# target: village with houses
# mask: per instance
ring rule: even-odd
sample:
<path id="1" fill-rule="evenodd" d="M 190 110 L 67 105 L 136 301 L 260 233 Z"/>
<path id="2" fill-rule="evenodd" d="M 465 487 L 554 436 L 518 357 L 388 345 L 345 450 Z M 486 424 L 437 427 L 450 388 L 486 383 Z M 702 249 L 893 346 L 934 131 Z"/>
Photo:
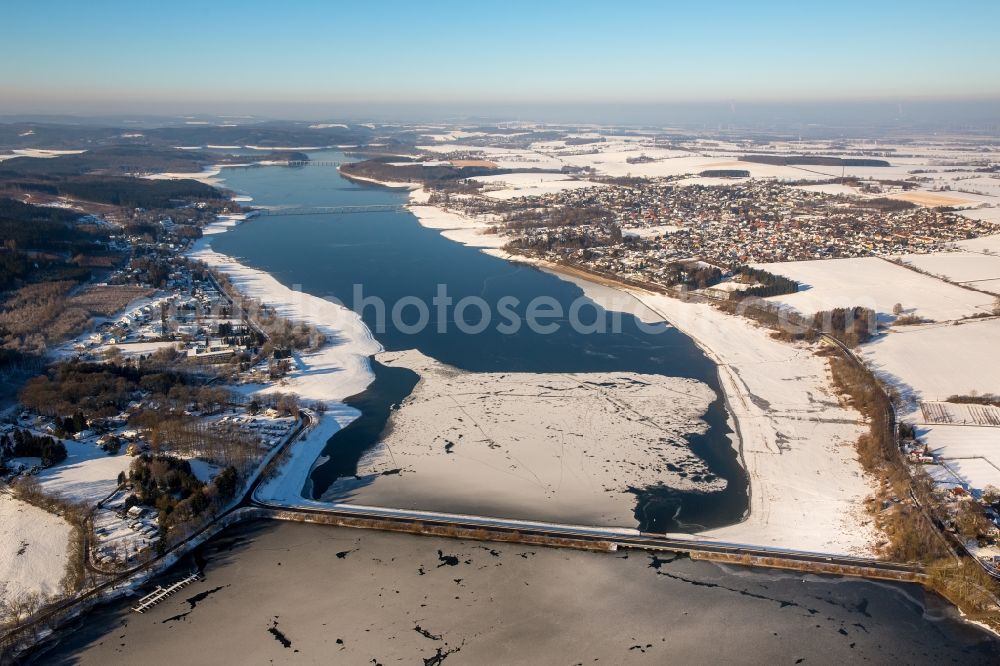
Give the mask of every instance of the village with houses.
<path id="1" fill-rule="evenodd" d="M 572 189 L 557 193 L 505 200 L 497 206 L 506 216 L 505 229 L 518 231 L 514 246 L 534 250 L 547 259 L 564 260 L 649 281 L 663 280 L 663 266 L 695 257 L 721 267 L 750 264 L 928 252 L 945 242 L 965 240 L 987 234 L 994 228 L 989 223 L 887 197 L 863 198 L 821 193 L 772 180 L 735 178 L 731 184 L 701 185 L 647 183 Z M 552 225 L 553 213 L 563 210 L 591 211 L 596 220 L 579 224 Z M 539 221 L 532 221 L 530 211 L 539 210 Z M 618 243 L 606 243 L 607 238 L 618 238 Z"/>
<path id="2" fill-rule="evenodd" d="M 943 551 L 970 553 L 986 575 L 1000 577 L 1000 370 L 994 342 L 1000 335 L 1000 236 L 992 189 L 1000 156 L 970 155 L 950 186 L 934 180 L 934 161 L 924 156 L 906 168 L 873 166 L 860 146 L 840 150 L 858 157 L 865 174 L 835 176 L 761 159 L 740 160 L 746 145 L 608 136 L 553 132 L 564 139 L 510 140 L 510 135 L 463 137 L 420 129 L 431 145 L 405 148 L 405 155 L 379 158 L 345 176 L 411 189 L 409 209 L 421 223 L 497 256 L 620 289 L 721 355 L 753 340 L 753 352 L 790 353 L 809 370 L 754 369 L 771 395 L 745 388 L 739 399 L 773 430 L 769 444 L 786 456 L 783 438 L 804 419 L 779 414 L 773 403 L 795 390 L 811 402 L 831 384 L 836 393 L 830 407 L 857 418 L 836 423 L 848 438 L 867 428 L 850 463 L 867 476 L 866 518 L 880 535 L 852 534 L 849 539 L 866 540 L 864 555 L 901 561 L 917 560 L 939 532 L 913 520 L 919 513 L 948 535 Z M 89 314 L 67 339 L 54 340 L 0 423 L 0 518 L 17 527 L 0 564 L 15 573 L 0 595 L 7 618 L 26 618 L 86 580 L 111 580 L 156 561 L 247 499 L 250 488 L 284 460 L 296 485 L 276 490 L 278 506 L 313 506 L 301 487 L 332 433 L 357 416 L 349 408 L 332 419 L 321 417 L 327 406 L 362 391 L 371 378 L 367 358 L 381 349 L 361 323 L 322 299 L 290 291 L 271 277 L 213 251 L 198 238 L 241 223 L 257 211 L 234 203 L 194 199 L 178 209 L 118 209 L 82 216 L 80 224 L 99 229 L 118 261 L 79 289 L 117 304 Z M 757 516 L 788 509 L 802 498 L 780 494 L 789 472 L 779 461 L 750 473 L 772 485 L 762 494 L 772 505 L 707 538 L 754 545 L 774 541 L 774 524 L 760 528 Z M 891 404 L 891 434 L 879 440 L 876 392 Z M 808 551 L 818 542 L 807 524 L 791 523 L 795 547 Z M 850 382 L 832 359 L 838 352 L 860 369 Z M 969 187 L 971 173 L 987 187 L 957 199 L 958 187 Z M 725 371 L 740 383 L 749 361 L 742 358 Z M 833 456 L 807 464 L 824 471 L 844 463 Z M 323 385 L 326 369 L 336 367 L 339 385 Z M 791 335 L 779 325 L 789 320 L 803 329 Z M 330 338 L 342 330 L 350 331 L 331 351 Z M 698 308 L 692 328 L 686 307 Z M 851 393 L 859 381 L 869 393 Z M 947 164 L 964 161 L 951 152 Z"/>
<path id="3" fill-rule="evenodd" d="M 110 569 L 128 567 L 156 553 L 159 542 L 168 531 L 153 498 L 137 496 L 132 482 L 137 461 L 173 458 L 183 462 L 175 475 L 192 481 L 196 491 L 211 487 L 220 472 L 230 468 L 243 480 L 268 452 L 277 448 L 297 428 L 300 416 L 293 397 L 276 396 L 262 402 L 246 393 L 287 373 L 288 361 L 260 359 L 259 346 L 266 338 L 262 333 L 250 340 L 248 320 L 231 317 L 232 302 L 215 288 L 213 281 L 199 280 L 183 268 L 172 272 L 166 289 L 156 291 L 113 320 L 98 325 L 95 331 L 69 344 L 73 365 L 88 370 L 110 365 L 155 378 L 164 365 L 185 369 L 194 385 L 183 384 L 188 400 L 175 400 L 169 391 L 145 390 L 141 378 L 134 390 L 124 392 L 122 411 L 106 415 L 108 409 L 87 404 L 65 418 L 44 408 L 19 411 L 3 426 L 2 455 L 6 483 L 31 482 L 39 491 L 64 501 L 97 507 L 90 519 L 92 558 L 96 564 Z M 23 454 L 22 433 L 54 441 L 63 454 L 50 458 Z M 150 410 L 172 414 L 183 420 L 167 435 L 163 423 L 148 419 Z M 234 485 L 227 494 L 231 498 L 237 489 Z"/>
<path id="4" fill-rule="evenodd" d="M 279 390 L 286 376 L 297 373 L 296 356 L 305 345 L 322 345 L 325 338 L 306 327 L 291 327 L 263 304 L 242 297 L 221 274 L 183 256 L 191 241 L 190 224 L 182 228 L 165 213 L 137 210 L 131 216 L 142 220 L 140 233 L 132 231 L 115 214 L 100 223 L 112 231 L 109 243 L 117 252 L 127 248 L 129 260 L 104 274 L 102 282 L 86 286 L 88 293 L 115 294 L 129 305 L 106 316 L 92 316 L 86 329 L 49 350 L 52 364 L 22 387 L 17 404 L 6 407 L 0 429 L 0 522 L 21 541 L 4 566 L 17 573 L 0 586 L 4 618 L 25 616 L 93 577 L 118 576 L 152 561 L 234 506 L 262 471 L 308 423 L 295 395 Z M 214 221 L 217 213 L 211 210 L 197 218 Z M 95 216 L 86 215 L 81 224 L 91 224 Z"/>
<path id="5" fill-rule="evenodd" d="M 456 183 L 423 178 L 427 210 L 442 209 L 452 222 L 440 225 L 434 212 L 420 213 L 448 236 L 490 252 L 626 287 L 643 302 L 658 293 L 738 312 L 767 329 L 784 320 L 811 327 L 846 311 L 867 320 L 854 334 L 828 330 L 889 394 L 898 423 L 898 454 L 916 479 L 927 479 L 940 523 L 995 576 L 1000 576 L 1000 368 L 995 343 L 1000 337 L 1000 151 L 946 139 L 921 143 L 809 142 L 741 142 L 722 139 L 657 139 L 593 132 L 531 141 L 531 127 L 502 134 L 429 131 L 406 172 L 416 183 L 412 165 L 426 159 L 490 160 L 496 168 L 513 172 L 467 178 Z M 882 499 L 884 512 L 906 501 L 890 490 Z M 775 330 L 773 335 L 788 339 L 787 331 Z"/>

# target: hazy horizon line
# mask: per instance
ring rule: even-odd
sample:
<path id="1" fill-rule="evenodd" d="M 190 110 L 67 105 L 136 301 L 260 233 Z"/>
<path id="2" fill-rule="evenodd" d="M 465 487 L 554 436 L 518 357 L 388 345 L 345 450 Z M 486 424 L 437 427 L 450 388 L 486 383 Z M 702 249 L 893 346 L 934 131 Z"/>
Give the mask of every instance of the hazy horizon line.
<path id="1" fill-rule="evenodd" d="M 528 104 L 372 103 L 233 105 L 193 105 L 124 107 L 110 104 L 99 109 L 66 107 L 28 110 L 0 109 L 0 123 L 47 123 L 130 124 L 150 123 L 183 125 L 185 121 L 241 121 L 234 124 L 277 122 L 329 122 L 398 124 L 531 123 L 558 125 L 578 125 L 697 128 L 760 128 L 805 131 L 811 128 L 962 129 L 1000 133 L 1000 97 L 972 99 L 849 100 L 784 102 L 774 101 L 749 102 L 719 101 L 652 103 L 595 102 L 572 104 Z"/>

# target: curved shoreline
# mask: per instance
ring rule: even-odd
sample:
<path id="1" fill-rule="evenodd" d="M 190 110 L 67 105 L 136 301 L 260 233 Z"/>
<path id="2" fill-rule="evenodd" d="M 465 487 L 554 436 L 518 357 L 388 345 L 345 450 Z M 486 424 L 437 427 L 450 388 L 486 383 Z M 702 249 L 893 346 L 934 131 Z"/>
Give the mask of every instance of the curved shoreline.
<path id="1" fill-rule="evenodd" d="M 726 380 L 733 381 L 731 374 L 726 369 L 726 365 L 710 347 L 697 337 L 677 327 L 669 318 L 642 301 L 638 294 L 641 288 L 601 276 L 591 274 L 584 270 L 577 268 L 540 260 L 531 260 L 524 263 L 572 281 L 581 286 L 589 297 L 601 304 L 591 289 L 589 294 L 585 283 L 603 286 L 629 296 L 643 307 L 658 314 L 666 321 L 683 333 L 715 364 L 721 396 L 735 439 L 732 445 L 737 454 L 739 464 L 747 476 L 746 485 L 747 506 L 740 520 L 726 527 L 731 527 L 745 522 L 750 518 L 753 495 L 753 485 L 750 481 L 749 470 L 744 453 L 744 438 L 741 427 L 741 422 L 734 403 L 734 397 L 739 396 L 742 401 L 742 396 L 728 385 Z M 507 259 L 513 263 L 525 258 L 508 254 Z M 607 310 L 614 304 L 607 304 Z M 632 311 L 633 316 L 640 316 Z"/>
<path id="2" fill-rule="evenodd" d="M 417 190 L 421 189 L 421 185 L 407 182 L 381 181 L 372 178 L 355 175 L 344 172 L 340 167 L 337 167 L 337 171 L 340 176 L 346 180 L 361 184 L 375 185 L 389 189 L 402 190 Z"/>
<path id="3" fill-rule="evenodd" d="M 586 273 L 511 256 L 501 249 L 506 238 L 487 232 L 490 224 L 427 205 L 426 191 L 410 189 L 410 211 L 422 226 L 436 230 L 449 239 L 510 261 L 532 264 L 579 284 L 586 295 L 608 309 L 622 311 L 654 321 L 667 321 L 687 336 L 716 365 L 723 406 L 737 441 L 730 441 L 747 480 L 747 508 L 740 521 L 727 526 L 699 532 L 701 536 L 750 545 L 778 545 L 833 554 L 868 554 L 873 539 L 861 506 L 871 489 L 851 475 L 857 459 L 853 444 L 860 430 L 848 424 L 856 415 L 841 409 L 826 386 L 825 363 L 808 351 L 776 341 L 747 322 L 724 314 L 703 304 L 686 303 L 609 279 L 596 281 Z M 639 315 L 621 302 L 604 305 L 618 296 L 641 305 L 645 312 Z M 256 272 L 223 255 L 217 255 L 238 271 Z M 302 293 L 289 290 L 268 275 L 286 298 Z M 802 412 L 815 412 L 818 395 L 822 417 L 801 417 Z M 778 370 L 763 372 L 755 367 L 772 362 Z M 314 442 L 309 455 L 321 453 L 323 447 Z M 817 482 L 808 482 L 807 473 L 821 475 Z M 750 351 L 740 356 L 741 348 L 750 345 Z M 314 456 L 309 469 L 322 461 Z M 769 402 L 782 403 L 776 412 Z M 297 455 L 305 456 L 305 447 L 300 446 Z M 776 382 L 789 382 L 784 391 Z"/>
<path id="4" fill-rule="evenodd" d="M 246 266 L 233 257 L 216 251 L 211 246 L 212 236 L 229 231 L 242 220 L 228 216 L 207 228 L 186 254 L 227 275 L 238 291 L 275 309 L 278 314 L 290 320 L 310 323 L 337 343 L 329 341 L 315 351 L 293 354 L 295 368 L 281 385 L 241 385 L 239 389 L 254 393 L 293 392 L 304 402 L 323 403 L 327 410 L 308 431 L 303 439 L 290 448 L 290 456 L 281 464 L 279 473 L 260 487 L 262 496 L 272 500 L 288 502 L 296 500 L 305 502 L 312 469 L 322 462 L 322 453 L 331 437 L 358 417 L 359 413 L 342 401 L 363 391 L 375 380 L 370 358 L 383 349 L 358 314 L 339 304 L 284 285 L 267 272 Z"/>
<path id="5" fill-rule="evenodd" d="M 579 285 L 591 299 L 609 310 L 622 310 L 622 303 L 606 295 L 608 290 L 635 300 L 660 320 L 668 322 L 689 338 L 719 369 L 719 381 L 739 444 L 733 444 L 747 477 L 747 511 L 741 522 L 697 533 L 701 536 L 750 545 L 771 546 L 775 544 L 829 554 L 870 555 L 876 536 L 863 502 L 875 489 L 864 479 L 854 446 L 862 430 L 858 413 L 844 409 L 834 394 L 825 362 L 806 349 L 777 341 L 750 322 L 719 311 L 706 304 L 686 302 L 613 279 L 590 275 L 585 271 L 509 254 L 500 249 L 504 238 L 483 233 L 489 225 L 426 204 L 424 192 L 410 192 L 411 210 L 423 226 L 441 231 L 445 237 L 506 260 L 533 265 Z M 816 413 L 817 417 L 803 418 L 802 413 Z M 819 477 L 809 483 L 807 473 Z"/>
<path id="6" fill-rule="evenodd" d="M 345 392 L 335 397 L 338 402 L 336 409 L 331 409 L 319 428 L 313 428 L 312 432 L 324 431 L 323 442 L 316 433 L 305 443 L 296 445 L 294 458 L 282 467 L 282 482 L 270 482 L 262 491 L 262 495 L 286 503 L 297 503 L 306 505 L 313 501 L 308 493 L 309 482 L 312 472 L 325 462 L 325 441 L 345 427 L 355 421 L 357 414 L 351 410 L 342 410 L 338 401 L 355 394 Z M 208 229 L 204 238 L 198 241 L 191 254 L 230 275 L 237 289 L 251 296 L 262 297 L 270 304 L 309 297 L 299 292 L 284 288 L 264 272 L 245 266 L 233 258 L 210 249 L 210 234 L 223 232 L 234 226 L 234 220 L 226 219 Z M 634 524 L 639 518 L 635 513 L 636 500 L 632 492 L 622 490 L 622 497 L 628 500 L 615 511 L 607 512 L 618 504 L 610 502 L 607 510 L 594 510 L 595 524 L 608 522 Z M 463 219 L 430 206 L 422 206 L 417 222 L 426 227 L 427 214 L 434 215 L 438 223 L 435 228 L 448 228 L 461 223 Z M 483 239 L 481 235 L 476 238 L 468 237 L 468 243 L 496 251 L 504 238 L 490 234 Z M 740 505 L 740 511 L 726 518 L 725 525 L 746 517 L 746 494 L 741 488 L 735 496 Z M 734 459 L 732 464 L 741 476 L 733 478 L 735 483 L 746 486 L 742 466 Z M 726 428 L 731 420 L 728 414 L 717 414 L 715 418 Z M 298 313 L 279 307 L 279 312 L 293 319 L 299 318 Z M 715 406 L 718 395 L 705 408 L 705 413 L 725 405 Z M 411 192 L 410 196 L 419 201 L 425 192 Z M 270 284 L 272 288 L 258 288 L 262 281 Z M 548 519 L 558 520 L 558 515 L 546 515 Z M 675 526 L 671 531 L 679 532 L 681 528 Z M 365 335 L 369 337 L 372 333 L 365 328 Z M 390 499 L 385 499 L 390 505 L 395 506 Z M 360 387 L 356 393 L 361 393 L 364 387 Z M 566 493 L 574 487 L 569 484 Z M 339 423 L 326 423 L 334 419 Z M 307 490 L 302 498 L 303 486 Z M 528 518 L 532 512 L 523 513 Z M 322 324 L 319 319 L 313 324 Z M 288 390 L 297 390 L 293 385 Z M 599 506 L 591 502 L 588 506 Z M 337 414 L 331 419 L 332 412 Z"/>

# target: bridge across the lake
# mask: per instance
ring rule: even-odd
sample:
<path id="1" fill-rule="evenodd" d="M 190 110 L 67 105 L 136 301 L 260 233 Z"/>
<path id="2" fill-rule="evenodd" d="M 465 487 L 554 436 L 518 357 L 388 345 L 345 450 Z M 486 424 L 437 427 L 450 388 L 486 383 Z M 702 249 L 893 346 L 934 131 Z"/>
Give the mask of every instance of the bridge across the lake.
<path id="1" fill-rule="evenodd" d="M 338 215 L 364 213 L 397 212 L 404 211 L 406 207 L 400 204 L 377 204 L 373 205 L 345 206 L 313 207 L 273 208 L 259 209 L 258 215 L 278 216 L 297 215 Z"/>
<path id="2" fill-rule="evenodd" d="M 322 160 L 289 160 L 286 166 L 293 166 L 297 167 L 306 166 L 337 167 L 341 166 L 342 163 L 338 161 Z"/>

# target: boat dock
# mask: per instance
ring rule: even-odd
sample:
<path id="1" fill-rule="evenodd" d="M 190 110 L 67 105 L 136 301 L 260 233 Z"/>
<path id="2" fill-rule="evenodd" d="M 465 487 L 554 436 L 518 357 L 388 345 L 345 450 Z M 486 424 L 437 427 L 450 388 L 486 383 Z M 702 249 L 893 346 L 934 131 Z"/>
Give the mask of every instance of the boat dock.
<path id="1" fill-rule="evenodd" d="M 166 588 L 159 586 L 151 593 L 141 598 L 136 605 L 132 607 L 132 610 L 140 614 L 153 607 L 179 590 L 201 579 L 201 575 L 196 572 L 183 579 L 174 583 Z"/>

